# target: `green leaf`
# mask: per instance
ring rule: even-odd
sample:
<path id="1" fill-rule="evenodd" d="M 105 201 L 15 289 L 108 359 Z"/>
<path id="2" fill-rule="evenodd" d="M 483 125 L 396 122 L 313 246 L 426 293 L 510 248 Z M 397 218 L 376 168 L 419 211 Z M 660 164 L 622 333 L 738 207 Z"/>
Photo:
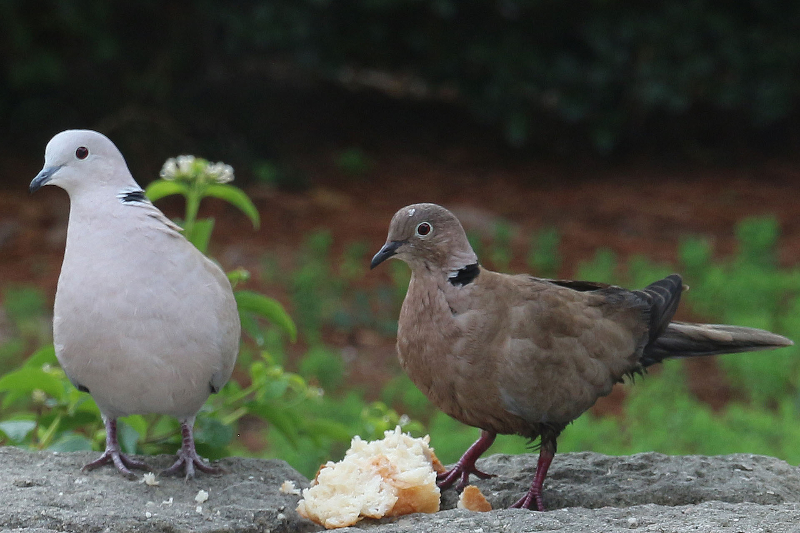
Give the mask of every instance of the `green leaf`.
<path id="1" fill-rule="evenodd" d="M 226 273 L 231 285 L 235 287 L 238 283 L 248 281 L 251 276 L 249 271 L 243 268 L 238 268 L 234 270 Z"/>
<path id="2" fill-rule="evenodd" d="M 124 423 L 138 433 L 142 437 L 147 434 L 148 424 L 144 416 L 140 415 L 132 415 L 124 418 Z"/>
<path id="3" fill-rule="evenodd" d="M 49 445 L 48 450 L 62 452 L 86 451 L 90 451 L 93 449 L 91 440 L 83 435 L 70 433 L 65 433 L 50 446 Z"/>
<path id="4" fill-rule="evenodd" d="M 11 440 L 16 443 L 22 442 L 36 426 L 36 422 L 33 420 L 8 420 L 0 423 L 0 430 Z"/>
<path id="5" fill-rule="evenodd" d="M 58 414 L 53 420 L 46 428 L 42 427 L 39 428 L 40 432 L 40 438 L 39 436 L 40 445 L 45 448 L 49 446 L 57 434 L 62 422 L 63 418 L 62 414 Z"/>
<path id="6" fill-rule="evenodd" d="M 95 413 L 86 411 L 79 411 L 65 418 L 62 423 L 62 430 L 76 430 L 91 427 L 100 427 L 102 424 L 99 412 Z"/>
<path id="7" fill-rule="evenodd" d="M 274 406 L 267 404 L 261 404 L 254 410 L 257 415 L 271 423 L 290 443 L 293 447 L 297 447 L 298 441 L 298 436 L 297 427 L 300 422 L 296 415 L 288 413 L 282 407 Z"/>
<path id="8" fill-rule="evenodd" d="M 260 401 L 267 402 L 277 399 L 284 395 L 288 389 L 288 382 L 284 380 L 272 380 L 261 387 L 261 393 L 259 397 Z"/>
<path id="9" fill-rule="evenodd" d="M 44 364 L 59 365 L 54 350 L 54 345 L 50 344 L 40 349 L 33 354 L 25 361 L 24 366 L 34 368 L 41 368 Z"/>
<path id="10" fill-rule="evenodd" d="M 188 191 L 186 186 L 184 184 L 177 182 L 160 179 L 152 182 L 146 187 L 145 193 L 152 203 L 166 196 L 177 194 L 186 195 Z"/>
<path id="11" fill-rule="evenodd" d="M 319 418 L 306 421 L 306 431 L 320 436 L 324 436 L 336 441 L 348 443 L 352 440 L 352 433 L 343 423 Z"/>
<path id="12" fill-rule="evenodd" d="M 246 214 L 253 224 L 254 228 L 258 228 L 260 224 L 260 216 L 257 209 L 245 192 L 234 186 L 226 184 L 211 184 L 205 190 L 205 195 L 224 200 L 232 204 Z"/>
<path id="13" fill-rule="evenodd" d="M 100 419 L 101 415 L 100 411 L 90 394 L 79 391 L 72 387 L 68 394 L 69 405 L 71 406 L 71 412 L 75 412 L 75 416 L 82 414 L 92 415 L 96 419 Z"/>
<path id="14" fill-rule="evenodd" d="M 240 313 L 244 311 L 254 313 L 268 320 L 274 324 L 284 329 L 289 335 L 293 343 L 296 339 L 297 333 L 296 325 L 280 303 L 273 299 L 251 291 L 241 290 L 234 293 Z"/>
<path id="15" fill-rule="evenodd" d="M 186 238 L 200 251 L 205 254 L 209 244 L 215 221 L 213 218 L 207 218 L 205 219 L 199 219 L 195 221 L 190 234 L 186 234 Z"/>
<path id="16" fill-rule="evenodd" d="M 63 383 L 56 377 L 46 372 L 40 368 L 34 368 L 25 366 L 17 370 L 7 374 L 0 378 L 0 392 L 20 392 L 31 393 L 37 389 L 41 389 L 50 396 L 56 398 L 60 398 L 64 391 Z"/>
<path id="17" fill-rule="evenodd" d="M 138 431 L 123 421 L 118 421 L 118 429 L 117 433 L 118 437 L 118 441 L 121 447 L 123 452 L 130 454 L 135 454 L 137 450 L 137 445 L 140 439 L 140 435 Z"/>
<path id="18" fill-rule="evenodd" d="M 234 427 L 224 424 L 216 418 L 206 417 L 199 417 L 195 429 L 195 438 L 198 443 L 203 443 L 214 448 L 223 448 L 229 444 L 235 436 Z"/>

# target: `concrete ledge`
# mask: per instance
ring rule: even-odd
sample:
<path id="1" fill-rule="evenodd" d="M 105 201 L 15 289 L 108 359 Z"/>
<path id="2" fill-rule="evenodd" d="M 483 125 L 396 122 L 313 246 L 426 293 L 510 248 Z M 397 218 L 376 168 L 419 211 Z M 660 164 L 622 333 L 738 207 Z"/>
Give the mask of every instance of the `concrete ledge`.
<path id="1" fill-rule="evenodd" d="M 457 495 L 453 489 L 443 492 L 443 511 L 433 515 L 414 515 L 391 520 L 362 522 L 342 531 L 463 533 L 467 532 L 606 531 L 677 532 L 792 532 L 800 530 L 800 469 L 770 457 L 742 454 L 723 456 L 669 456 L 653 453 L 614 457 L 591 453 L 557 454 L 544 487 L 548 513 L 504 509 L 527 489 L 535 469 L 536 455 L 492 456 L 478 462 L 478 467 L 497 476 L 476 482 L 497 511 L 477 513 L 454 509 Z M 293 532 L 316 531 L 322 529 L 297 515 L 294 510 L 299 497 L 279 492 L 282 481 L 291 480 L 301 489 L 309 482 L 283 461 L 229 458 L 218 463 L 229 471 L 223 476 L 200 475 L 188 483 L 181 478 L 158 478 L 158 487 L 124 479 L 110 466 L 85 474 L 79 468 L 97 454 L 33 452 L 8 447 L 0 449 L 0 526 L 5 531 L 48 532 L 56 531 L 263 532 Z M 157 470 L 172 463 L 171 456 L 143 457 Z M 200 489 L 210 493 L 199 510 L 195 497 Z"/>

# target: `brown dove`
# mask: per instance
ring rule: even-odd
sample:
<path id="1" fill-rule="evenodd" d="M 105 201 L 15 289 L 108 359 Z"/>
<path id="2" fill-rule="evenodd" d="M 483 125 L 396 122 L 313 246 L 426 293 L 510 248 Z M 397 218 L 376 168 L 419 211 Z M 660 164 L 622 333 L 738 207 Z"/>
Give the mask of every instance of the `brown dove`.
<path id="1" fill-rule="evenodd" d="M 535 508 L 543 512 L 542 485 L 555 453 L 557 437 L 566 426 L 612 390 L 614 384 L 667 358 L 698 356 L 776 348 L 794 344 L 783 336 L 752 328 L 671 321 L 685 287 L 680 276 L 673 274 L 639 291 L 593 282 L 542 279 L 527 275 L 507 275 L 482 268 L 458 219 L 447 208 L 424 202 L 399 209 L 391 221 L 387 242 L 371 261 L 371 269 L 389 258 L 402 259 L 413 271 L 398 323 L 397 348 L 400 363 L 418 388 L 440 409 L 462 423 L 482 429 L 481 436 L 451 469 L 439 476 L 438 485 L 445 489 L 460 479 L 459 488 L 466 486 L 471 473 L 483 478 L 489 476 L 476 468 L 476 460 L 491 446 L 497 434 L 514 434 L 541 441 L 536 473 L 529 491 L 511 507 Z"/>

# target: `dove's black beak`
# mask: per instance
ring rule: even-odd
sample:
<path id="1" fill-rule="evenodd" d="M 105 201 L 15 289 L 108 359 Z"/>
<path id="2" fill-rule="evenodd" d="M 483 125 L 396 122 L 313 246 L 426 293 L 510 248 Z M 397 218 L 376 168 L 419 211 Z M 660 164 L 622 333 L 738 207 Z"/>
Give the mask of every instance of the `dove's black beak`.
<path id="1" fill-rule="evenodd" d="M 373 269 L 381 263 L 387 259 L 393 256 L 397 253 L 397 249 L 408 241 L 403 241 L 393 241 L 387 242 L 373 258 L 370 264 L 370 269 Z"/>
<path id="2" fill-rule="evenodd" d="M 50 181 L 52 177 L 56 172 L 62 168 L 62 165 L 58 165 L 60 166 L 44 168 L 31 182 L 29 188 L 31 193 L 35 192 Z"/>

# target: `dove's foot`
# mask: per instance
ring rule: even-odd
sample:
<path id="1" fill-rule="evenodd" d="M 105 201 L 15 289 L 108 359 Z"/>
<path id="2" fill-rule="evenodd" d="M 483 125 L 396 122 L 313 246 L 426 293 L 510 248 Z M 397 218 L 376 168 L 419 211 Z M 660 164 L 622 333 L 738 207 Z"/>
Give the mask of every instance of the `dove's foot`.
<path id="1" fill-rule="evenodd" d="M 96 460 L 87 464 L 82 467 L 82 471 L 89 471 L 112 462 L 122 474 L 131 479 L 138 477 L 129 469 L 151 470 L 147 464 L 141 461 L 134 460 L 121 453 L 119 450 L 107 450 Z"/>
<path id="2" fill-rule="evenodd" d="M 205 463 L 202 457 L 197 454 L 193 437 L 192 427 L 194 419 L 185 421 L 181 421 L 181 427 L 183 440 L 181 449 L 177 453 L 178 458 L 174 464 L 161 472 L 161 475 L 174 475 L 183 470 L 187 480 L 195 477 L 195 469 L 210 474 L 221 474 L 226 471 L 219 467 L 213 467 Z"/>
<path id="3" fill-rule="evenodd" d="M 82 467 L 82 471 L 89 471 L 112 462 L 122 474 L 131 479 L 135 479 L 136 475 L 130 471 L 131 468 L 135 469 L 150 470 L 150 467 L 144 462 L 132 459 L 121 453 L 117 438 L 117 432 L 116 419 L 103 418 L 106 429 L 106 448 L 103 454 L 96 460 L 87 464 Z"/>
<path id="4" fill-rule="evenodd" d="M 485 473 L 477 469 L 476 464 L 477 459 L 491 446 L 495 439 L 496 434 L 483 430 L 480 437 L 462 456 L 452 469 L 437 475 L 437 484 L 440 489 L 445 489 L 451 486 L 459 478 L 461 479 L 456 488 L 460 491 L 469 484 L 469 474 L 474 474 L 483 480 L 494 476 L 493 475 Z"/>
<path id="5" fill-rule="evenodd" d="M 555 453 L 555 440 L 552 440 L 552 444 L 548 441 L 543 442 L 541 447 L 535 475 L 529 491 L 519 500 L 512 505 L 511 508 L 520 508 L 533 509 L 535 504 L 535 509 L 542 512 L 545 511 L 542 496 L 542 488 L 544 480 Z"/>

